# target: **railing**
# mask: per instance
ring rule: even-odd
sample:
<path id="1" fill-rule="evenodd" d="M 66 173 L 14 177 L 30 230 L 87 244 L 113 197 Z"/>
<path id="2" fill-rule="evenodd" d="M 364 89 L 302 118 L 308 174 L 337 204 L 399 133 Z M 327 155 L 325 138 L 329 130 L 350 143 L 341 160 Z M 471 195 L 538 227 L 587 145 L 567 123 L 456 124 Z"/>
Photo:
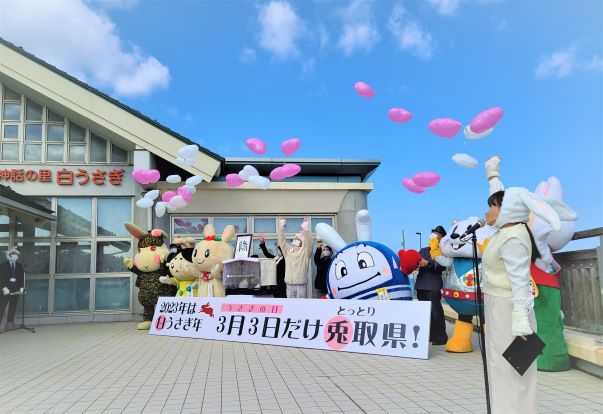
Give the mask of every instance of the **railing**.
<path id="1" fill-rule="evenodd" d="M 561 280 L 561 303 L 564 314 L 564 326 L 595 334 L 603 334 L 603 294 L 602 290 L 603 284 L 602 268 L 603 258 L 603 227 L 576 232 L 572 240 L 576 240 L 599 236 L 601 240 L 599 248 L 558 253 L 553 256 L 562 267 Z"/>

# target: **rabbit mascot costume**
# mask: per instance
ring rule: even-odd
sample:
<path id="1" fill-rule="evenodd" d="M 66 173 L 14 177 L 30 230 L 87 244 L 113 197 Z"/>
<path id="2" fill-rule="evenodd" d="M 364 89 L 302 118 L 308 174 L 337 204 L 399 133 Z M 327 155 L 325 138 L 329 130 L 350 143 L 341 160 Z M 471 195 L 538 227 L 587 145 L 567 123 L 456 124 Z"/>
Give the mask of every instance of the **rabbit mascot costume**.
<path id="1" fill-rule="evenodd" d="M 398 256 L 390 249 L 382 244 L 371 241 L 371 225 L 369 211 L 360 209 L 356 217 L 358 242 L 347 244 L 335 230 L 329 225 L 322 223 L 316 224 L 316 232 L 326 244 L 333 248 L 334 255 L 327 276 L 327 297 L 331 299 L 363 299 L 412 300 L 412 293 L 407 275 L 416 269 L 420 261 L 419 253 L 413 250 L 405 251 L 401 250 Z"/>
<path id="2" fill-rule="evenodd" d="M 223 261 L 233 257 L 233 248 L 227 243 L 235 236 L 235 229 L 233 225 L 227 225 L 220 237 L 216 235 L 213 225 L 209 224 L 204 227 L 204 235 L 193 251 L 192 257 L 192 261 L 199 274 L 198 296 L 203 297 L 225 297 L 225 288 L 222 282 Z"/>
<path id="3" fill-rule="evenodd" d="M 198 273 L 192 262 L 192 258 L 195 242 L 194 238 L 190 237 L 186 238 L 176 238 L 170 246 L 170 253 L 167 258 L 167 267 L 169 272 L 172 277 L 162 276 L 160 278 L 161 283 L 172 285 L 177 287 L 176 297 L 193 297 L 197 296 L 198 279 Z"/>
<path id="4" fill-rule="evenodd" d="M 157 301 L 160 296 L 174 296 L 176 293 L 176 287 L 161 283 L 160 278 L 168 275 L 168 271 L 165 265 L 169 252 L 165 242 L 167 236 L 161 229 L 154 229 L 150 232 L 144 231 L 139 227 L 132 223 L 125 223 L 125 227 L 129 233 L 133 235 L 138 241 L 137 252 L 133 261 L 129 258 L 124 259 L 124 265 L 133 273 L 137 275 L 135 286 L 139 288 L 138 299 L 144 309 L 143 316 L 143 322 L 138 324 L 138 329 L 143 330 L 149 329 L 153 318 L 155 308 Z"/>

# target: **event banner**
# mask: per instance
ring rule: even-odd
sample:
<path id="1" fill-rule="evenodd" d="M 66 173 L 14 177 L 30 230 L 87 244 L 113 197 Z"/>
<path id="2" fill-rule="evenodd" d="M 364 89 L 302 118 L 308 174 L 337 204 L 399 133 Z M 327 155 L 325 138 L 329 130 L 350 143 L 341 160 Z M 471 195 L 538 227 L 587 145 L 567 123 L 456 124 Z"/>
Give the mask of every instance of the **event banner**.
<path id="1" fill-rule="evenodd" d="M 342 351 L 427 359 L 429 338 L 430 302 L 379 300 L 281 299 L 245 296 L 230 296 L 218 298 L 198 297 L 161 297 L 157 304 L 150 333 L 156 335 L 185 337 Z"/>

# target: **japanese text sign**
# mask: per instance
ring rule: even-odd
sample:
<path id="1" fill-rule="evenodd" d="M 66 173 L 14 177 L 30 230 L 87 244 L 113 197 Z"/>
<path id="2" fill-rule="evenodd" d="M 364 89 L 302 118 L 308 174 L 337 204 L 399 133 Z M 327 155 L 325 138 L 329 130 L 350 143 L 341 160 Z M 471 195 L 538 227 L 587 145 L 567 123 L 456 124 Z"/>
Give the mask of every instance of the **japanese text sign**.
<path id="1" fill-rule="evenodd" d="M 378 300 L 338 300 L 258 298 L 230 296 L 222 298 L 160 297 L 157 305 L 150 333 L 156 335 L 185 337 L 276 345 L 428 359 L 430 302 Z"/>

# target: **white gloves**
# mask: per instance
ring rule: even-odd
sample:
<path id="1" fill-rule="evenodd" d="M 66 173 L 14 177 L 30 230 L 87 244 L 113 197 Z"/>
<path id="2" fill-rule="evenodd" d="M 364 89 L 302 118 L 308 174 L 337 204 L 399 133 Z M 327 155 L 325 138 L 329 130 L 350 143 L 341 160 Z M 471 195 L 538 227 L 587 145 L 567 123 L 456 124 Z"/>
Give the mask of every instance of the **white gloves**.
<path id="1" fill-rule="evenodd" d="M 511 328 L 513 336 L 519 336 L 532 335 L 533 331 L 530 326 L 528 317 L 528 313 L 520 312 L 512 312 L 512 321 Z"/>
<path id="2" fill-rule="evenodd" d="M 22 294 L 24 293 L 24 289 L 22 286 L 19 290 L 21 295 Z"/>
<path id="3" fill-rule="evenodd" d="M 280 229 L 284 229 L 286 224 L 286 220 L 284 219 L 280 219 L 279 222 L 279 227 Z"/>
<path id="4" fill-rule="evenodd" d="M 308 231 L 309 227 L 309 223 L 308 221 L 304 221 L 303 223 L 302 221 L 301 227 L 304 232 L 307 231 Z"/>
<path id="5" fill-rule="evenodd" d="M 2 291 L 5 296 L 10 294 L 10 290 L 6 287 L 4 287 L 3 286 Z"/>
<path id="6" fill-rule="evenodd" d="M 485 165 L 486 169 L 487 177 L 489 179 L 500 176 L 499 172 L 499 168 L 501 159 L 497 156 L 492 157 L 486 161 Z"/>
<path id="7" fill-rule="evenodd" d="M 159 281 L 161 282 L 159 283 L 165 284 L 169 284 L 169 278 L 166 276 L 160 276 Z"/>

